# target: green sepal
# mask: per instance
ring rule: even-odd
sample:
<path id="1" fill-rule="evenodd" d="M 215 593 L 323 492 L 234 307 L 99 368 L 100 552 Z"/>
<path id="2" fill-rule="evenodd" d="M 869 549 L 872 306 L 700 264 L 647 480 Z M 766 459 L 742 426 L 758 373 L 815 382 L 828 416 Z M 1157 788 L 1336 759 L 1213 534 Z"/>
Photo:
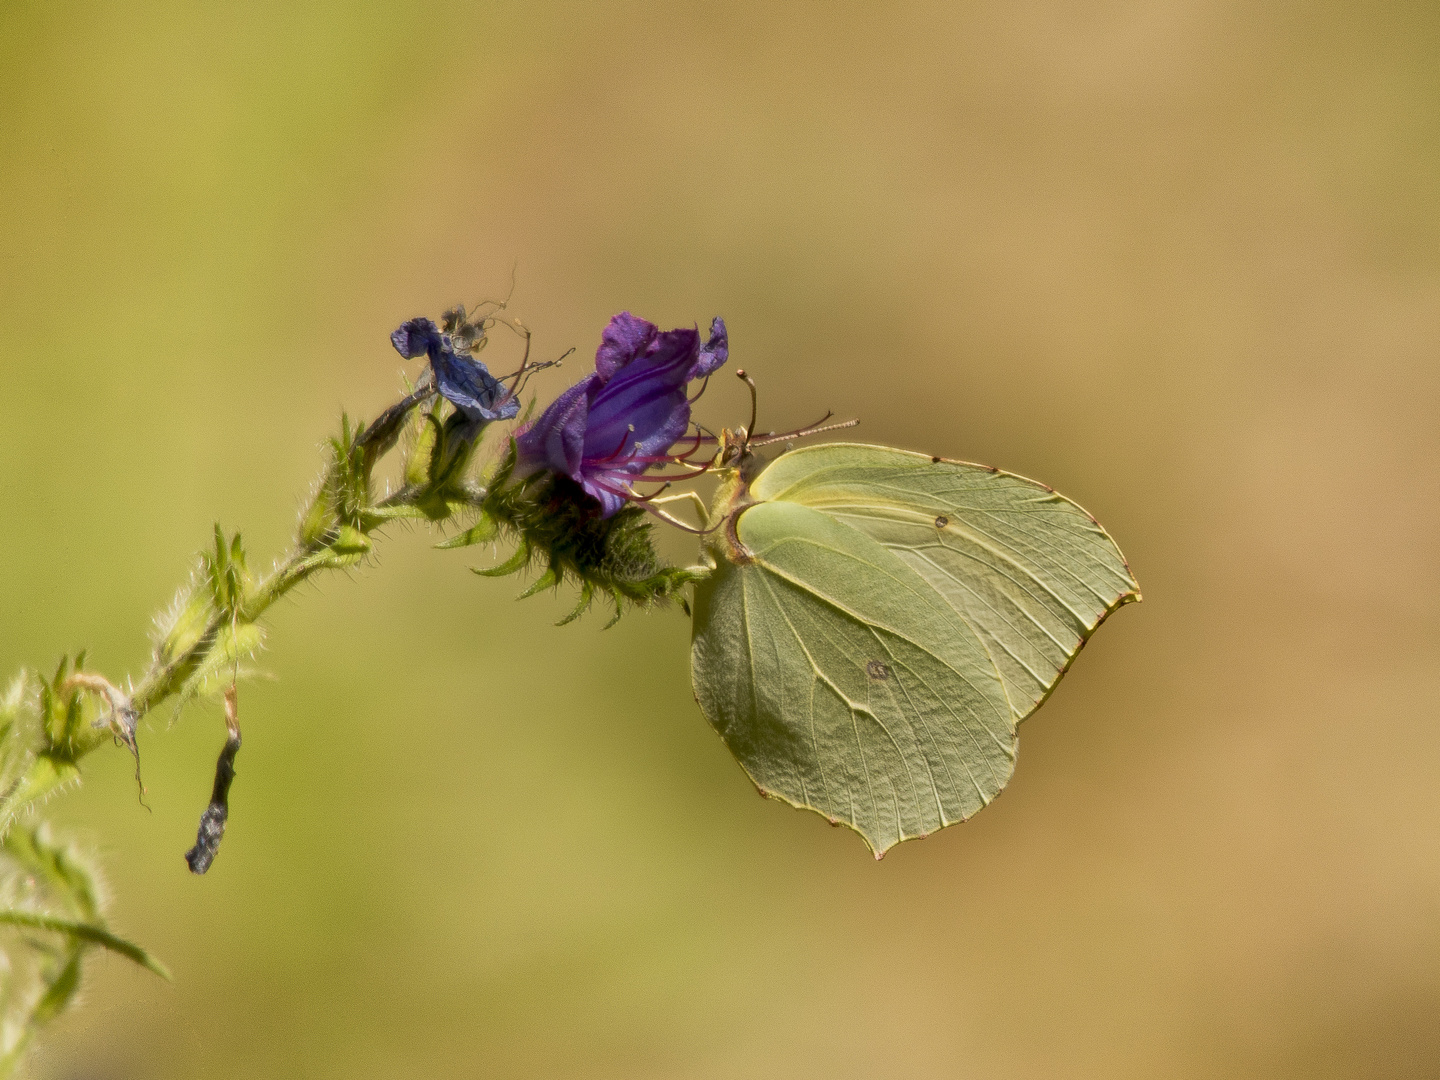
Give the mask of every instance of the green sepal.
<path id="1" fill-rule="evenodd" d="M 242 609 L 253 583 L 246 562 L 240 532 L 236 532 L 228 542 L 219 523 L 214 526 L 214 553 L 202 555 L 202 563 L 215 609 L 222 612 L 232 612 Z"/>
<path id="2" fill-rule="evenodd" d="M 576 620 L 588 610 L 592 603 L 595 590 L 591 583 L 585 582 L 582 587 L 579 601 L 574 609 L 570 613 L 555 624 L 557 627 L 566 625 Z"/>
<path id="3" fill-rule="evenodd" d="M 608 591 L 615 606 L 615 614 L 602 628 L 602 630 L 607 630 L 615 626 L 620 620 L 624 611 L 624 595 L 617 590 L 613 588 Z"/>
<path id="4" fill-rule="evenodd" d="M 425 415 L 427 426 L 431 431 L 430 450 L 426 467 L 425 481 L 431 487 L 438 487 L 442 480 L 446 455 L 446 427 L 440 419 L 439 409 Z"/>
<path id="5" fill-rule="evenodd" d="M 367 531 L 397 520 L 427 520 L 430 516 L 418 506 L 406 502 L 392 506 L 376 506 L 362 513 L 362 521 Z"/>
<path id="6" fill-rule="evenodd" d="M 370 467 L 373 463 L 363 446 L 356 443 L 360 432 L 351 426 L 348 416 L 342 413 L 341 437 L 330 440 L 334 461 L 327 482 L 331 487 L 337 514 L 341 521 L 354 525 L 370 504 Z"/>
<path id="7" fill-rule="evenodd" d="M 547 589 L 559 586 L 561 579 L 556 567 L 551 564 L 539 578 L 517 597 L 517 599 L 525 599 L 533 596 Z"/>
<path id="8" fill-rule="evenodd" d="M 11 798 L 32 760 L 36 741 L 34 728 L 37 719 L 29 692 L 31 681 L 30 672 L 22 670 L 12 681 L 0 698 L 0 837 L 3 837 L 10 815 Z"/>
<path id="9" fill-rule="evenodd" d="M 434 545 L 437 549 L 448 550 L 461 548 L 491 541 L 498 535 L 499 527 L 495 519 L 488 514 L 483 513 L 478 521 L 467 530 L 445 541 Z"/>
<path id="10" fill-rule="evenodd" d="M 455 410 L 442 423 L 432 415 L 427 414 L 427 418 L 437 430 L 437 437 L 431 452 L 427 473 L 429 487 L 438 493 L 452 490 L 463 476 L 471 460 L 478 440 L 464 435 L 469 422 L 467 416 Z"/>
<path id="11" fill-rule="evenodd" d="M 41 730 L 47 746 L 58 749 L 64 754 L 72 754 L 80 744 L 86 741 L 87 727 L 85 720 L 85 698 L 75 689 L 66 689 L 64 684 L 71 671 L 69 657 L 62 657 L 52 681 L 40 685 L 40 708 Z M 83 652 L 77 656 L 73 671 L 80 672 L 84 658 Z"/>
<path id="12" fill-rule="evenodd" d="M 527 566 L 530 559 L 530 551 L 527 543 L 523 539 L 512 556 L 503 563 L 497 566 L 488 568 L 472 567 L 472 571 L 478 575 L 488 577 L 503 577 L 517 572 Z"/>
<path id="13" fill-rule="evenodd" d="M 342 569 L 352 567 L 359 564 L 372 547 L 371 541 L 360 529 L 347 525 L 341 525 L 323 548 L 311 554 L 298 564 L 296 572 L 302 575 L 321 568 Z"/>
<path id="14" fill-rule="evenodd" d="M 10 726 L 18 722 L 25 710 L 27 690 L 30 682 L 29 673 L 23 669 L 13 678 L 0 699 L 0 733 L 8 732 Z"/>

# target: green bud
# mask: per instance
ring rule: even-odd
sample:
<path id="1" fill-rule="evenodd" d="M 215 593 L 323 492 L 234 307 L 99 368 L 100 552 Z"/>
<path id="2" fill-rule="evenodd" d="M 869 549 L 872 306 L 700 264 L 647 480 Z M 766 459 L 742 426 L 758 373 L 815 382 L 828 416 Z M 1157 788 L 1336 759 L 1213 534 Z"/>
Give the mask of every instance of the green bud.
<path id="1" fill-rule="evenodd" d="M 328 484 L 322 484 L 316 492 L 309 506 L 301 518 L 298 530 L 298 540 L 301 547 L 308 548 L 319 544 L 336 523 L 336 519 L 333 502 Z"/>
<path id="2" fill-rule="evenodd" d="M 372 544 L 368 537 L 358 529 L 347 525 L 342 525 L 337 531 L 335 539 L 329 544 L 330 549 L 342 555 L 363 555 L 371 550 Z"/>
<path id="3" fill-rule="evenodd" d="M 208 624 L 212 610 L 210 599 L 203 590 L 192 588 L 188 594 L 182 594 L 174 614 L 169 621 L 157 650 L 162 663 L 168 664 L 185 654 L 198 643 Z"/>

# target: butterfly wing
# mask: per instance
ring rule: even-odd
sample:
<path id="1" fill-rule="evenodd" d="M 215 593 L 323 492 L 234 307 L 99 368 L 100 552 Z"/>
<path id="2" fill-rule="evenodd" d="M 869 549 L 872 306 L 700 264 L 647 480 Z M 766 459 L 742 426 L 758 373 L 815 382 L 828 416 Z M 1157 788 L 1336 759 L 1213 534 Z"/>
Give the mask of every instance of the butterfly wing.
<path id="1" fill-rule="evenodd" d="M 750 506 L 738 518 L 736 533 L 753 558 L 740 564 L 722 560 L 712 576 L 696 588 L 692 664 L 695 693 L 702 710 L 762 792 L 818 812 L 861 833 L 877 855 L 904 839 L 918 837 L 969 817 L 999 793 L 1013 772 L 1016 738 L 1012 712 L 995 666 L 977 635 L 917 572 L 876 540 L 825 513 L 789 501 Z"/>
<path id="2" fill-rule="evenodd" d="M 825 444 L 794 450 L 771 463 L 751 485 L 755 499 L 790 502 L 818 510 L 875 540 L 927 581 L 984 643 L 1003 679 L 1018 724 L 1044 701 L 1096 626 L 1117 607 L 1140 598 L 1139 588 L 1117 546 L 1089 513 L 1042 484 L 993 469 L 883 447 L 858 444 Z"/>

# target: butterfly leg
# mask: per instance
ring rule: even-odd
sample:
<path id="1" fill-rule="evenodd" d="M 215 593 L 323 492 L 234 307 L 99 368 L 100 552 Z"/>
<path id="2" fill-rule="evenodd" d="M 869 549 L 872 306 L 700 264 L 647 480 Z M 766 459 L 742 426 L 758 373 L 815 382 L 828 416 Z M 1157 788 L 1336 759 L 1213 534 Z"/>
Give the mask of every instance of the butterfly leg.
<path id="1" fill-rule="evenodd" d="M 699 520 L 699 527 L 703 530 L 708 529 L 710 524 L 708 509 L 703 499 L 694 491 L 687 491 L 679 494 L 661 497 L 650 500 L 651 505 L 661 504 L 689 500 L 693 503 Z"/>

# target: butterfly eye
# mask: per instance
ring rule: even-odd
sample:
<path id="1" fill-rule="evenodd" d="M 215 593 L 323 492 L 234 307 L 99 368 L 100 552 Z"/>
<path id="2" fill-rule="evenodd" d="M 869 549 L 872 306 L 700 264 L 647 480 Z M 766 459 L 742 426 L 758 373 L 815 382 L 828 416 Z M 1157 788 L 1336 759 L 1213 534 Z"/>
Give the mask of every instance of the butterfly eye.
<path id="1" fill-rule="evenodd" d="M 722 430 L 719 460 L 722 467 L 732 467 L 739 461 L 745 450 L 744 441 L 737 439 L 737 433 L 727 428 Z"/>

